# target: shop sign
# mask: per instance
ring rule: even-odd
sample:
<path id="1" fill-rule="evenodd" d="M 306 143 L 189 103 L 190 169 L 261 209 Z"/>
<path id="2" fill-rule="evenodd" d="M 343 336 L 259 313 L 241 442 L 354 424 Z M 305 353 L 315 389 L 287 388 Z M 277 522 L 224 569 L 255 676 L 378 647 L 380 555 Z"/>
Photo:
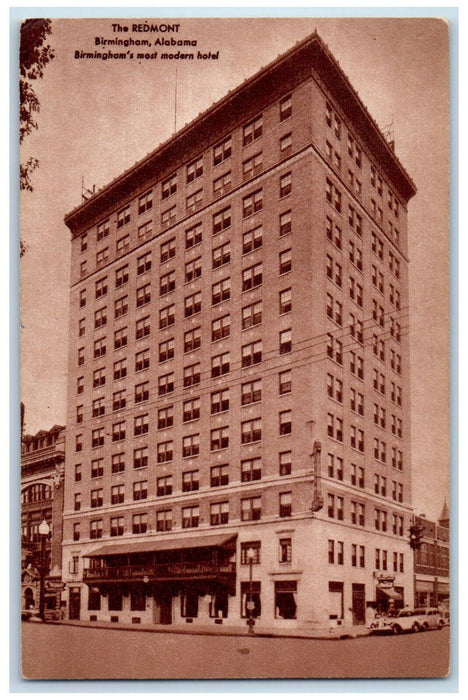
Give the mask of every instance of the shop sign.
<path id="1" fill-rule="evenodd" d="M 395 576 L 384 576 L 382 575 L 377 577 L 377 579 L 379 587 L 383 589 L 387 588 L 393 588 Z"/>

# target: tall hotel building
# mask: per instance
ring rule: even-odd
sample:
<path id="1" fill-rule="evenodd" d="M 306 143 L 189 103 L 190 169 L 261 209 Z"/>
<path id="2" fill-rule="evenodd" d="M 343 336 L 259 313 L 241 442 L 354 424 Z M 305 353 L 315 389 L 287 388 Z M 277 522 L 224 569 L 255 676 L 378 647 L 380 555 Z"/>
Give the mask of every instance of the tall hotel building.
<path id="1" fill-rule="evenodd" d="M 411 512 L 409 414 L 407 203 L 417 190 L 324 42 L 314 34 L 271 63 L 65 217 L 72 236 L 70 339 L 63 559 L 69 618 L 162 624 L 179 623 L 240 625 L 252 611 L 258 629 L 363 624 L 367 608 L 413 602 L 413 561 L 407 538 Z"/>

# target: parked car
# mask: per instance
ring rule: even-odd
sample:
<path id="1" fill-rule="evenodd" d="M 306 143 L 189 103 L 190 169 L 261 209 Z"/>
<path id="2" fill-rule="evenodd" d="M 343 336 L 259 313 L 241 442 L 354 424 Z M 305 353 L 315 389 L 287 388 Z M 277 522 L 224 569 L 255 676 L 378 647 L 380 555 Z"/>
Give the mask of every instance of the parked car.
<path id="1" fill-rule="evenodd" d="M 403 632 L 418 632 L 422 630 L 425 619 L 424 613 L 424 609 L 414 609 L 406 607 L 399 610 L 395 617 L 389 619 L 389 624 L 394 634 L 400 634 Z"/>
<path id="2" fill-rule="evenodd" d="M 422 629 L 426 630 L 433 629 L 441 629 L 445 624 L 443 615 L 438 608 L 426 608 L 421 611 L 420 622 Z"/>

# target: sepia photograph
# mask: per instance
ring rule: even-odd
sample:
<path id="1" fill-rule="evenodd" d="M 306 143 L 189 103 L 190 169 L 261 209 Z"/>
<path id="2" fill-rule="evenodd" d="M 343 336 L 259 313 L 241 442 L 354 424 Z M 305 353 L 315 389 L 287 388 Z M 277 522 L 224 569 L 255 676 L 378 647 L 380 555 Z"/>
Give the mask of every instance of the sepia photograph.
<path id="1" fill-rule="evenodd" d="M 443 679 L 451 674 L 449 339 L 449 225 L 450 21 L 434 17 L 195 17 L 26 17 L 17 22 L 19 87 L 19 206 L 21 410 L 21 547 L 18 587 L 21 616 L 21 676 L 26 680 L 285 679 Z"/>

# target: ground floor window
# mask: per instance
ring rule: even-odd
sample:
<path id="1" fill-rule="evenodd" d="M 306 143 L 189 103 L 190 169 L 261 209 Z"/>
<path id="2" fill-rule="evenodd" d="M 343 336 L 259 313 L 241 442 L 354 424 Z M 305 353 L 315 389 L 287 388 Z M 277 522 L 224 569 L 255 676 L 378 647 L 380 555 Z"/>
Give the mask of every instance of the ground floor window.
<path id="1" fill-rule="evenodd" d="M 329 619 L 332 620 L 343 619 L 344 615 L 343 596 L 343 582 L 329 581 Z"/>
<path id="2" fill-rule="evenodd" d="M 188 591 L 181 594 L 181 616 L 188 618 L 196 618 L 198 615 L 198 607 L 199 597 L 197 592 Z"/>
<path id="3" fill-rule="evenodd" d="M 88 610 L 101 610 L 101 596 L 99 590 L 90 588 L 88 594 Z"/>
<path id="4" fill-rule="evenodd" d="M 254 618 L 260 617 L 261 613 L 261 582 L 257 581 L 252 581 L 252 587 L 251 585 L 252 592 L 250 596 L 250 583 L 244 580 L 241 584 L 241 617 L 245 618 L 249 617 L 249 610 L 247 606 L 249 601 L 253 603 L 252 614 Z"/>
<path id="5" fill-rule="evenodd" d="M 135 589 L 131 591 L 130 599 L 131 611 L 145 611 L 146 607 L 146 596 L 143 590 Z"/>
<path id="6" fill-rule="evenodd" d="M 211 597 L 210 608 L 210 617 L 223 618 L 228 618 L 228 595 L 227 591 L 219 590 Z"/>
<path id="7" fill-rule="evenodd" d="M 297 581 L 275 581 L 275 618 L 280 619 L 296 619 L 297 605 Z"/>
<path id="8" fill-rule="evenodd" d="M 118 591 L 109 591 L 108 598 L 108 609 L 111 611 L 122 611 L 122 593 Z"/>

